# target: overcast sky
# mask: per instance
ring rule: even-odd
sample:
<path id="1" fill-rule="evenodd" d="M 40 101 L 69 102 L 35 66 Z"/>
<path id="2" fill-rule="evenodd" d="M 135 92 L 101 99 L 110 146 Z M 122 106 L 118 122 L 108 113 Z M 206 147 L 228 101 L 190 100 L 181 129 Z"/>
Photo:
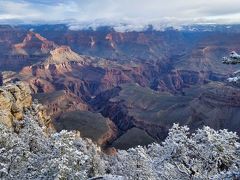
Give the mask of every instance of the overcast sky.
<path id="1" fill-rule="evenodd" d="M 47 23 L 62 22 L 62 21 L 75 23 L 78 22 L 83 23 L 81 22 L 87 23 L 96 22 L 100 24 L 105 22 L 112 23 L 128 23 L 134 25 L 153 24 L 157 22 L 173 24 L 194 23 L 240 23 L 240 0 L 0 0 L 0 23 Z"/>

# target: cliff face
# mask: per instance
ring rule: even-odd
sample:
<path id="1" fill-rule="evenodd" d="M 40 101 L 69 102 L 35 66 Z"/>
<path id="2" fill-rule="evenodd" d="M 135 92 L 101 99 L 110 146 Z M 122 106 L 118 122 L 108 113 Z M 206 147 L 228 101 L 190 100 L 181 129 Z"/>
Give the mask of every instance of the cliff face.
<path id="1" fill-rule="evenodd" d="M 1 122 L 8 126 L 8 127 L 15 128 L 15 122 L 20 121 L 22 120 L 25 114 L 28 110 L 31 110 L 36 113 L 34 114 L 39 117 L 40 122 L 38 123 L 45 124 L 49 129 L 53 129 L 50 118 L 46 113 L 46 110 L 42 105 L 33 103 L 32 99 L 31 92 L 27 84 L 25 84 L 22 82 L 18 82 L 15 84 L 8 84 L 4 86 L 1 86 L 0 91 L 0 122 Z"/>
<path id="2" fill-rule="evenodd" d="M 0 100 L 1 103 L 0 106 L 2 112 L 1 115 L 1 121 L 2 121 L 10 127 L 13 126 L 13 121 L 14 119 L 18 120 L 22 120 L 24 112 L 24 108 L 28 108 L 30 107 L 32 103 L 32 99 L 30 93 L 30 89 L 25 87 L 26 86 L 22 83 L 19 83 L 15 85 L 8 85 L 4 87 L 1 88 L 0 93 L 1 91 Z"/>
<path id="3" fill-rule="evenodd" d="M 49 115 L 53 118 L 56 118 L 67 112 L 78 110 L 87 111 L 88 109 L 88 105 L 80 98 L 74 94 L 68 91 L 60 90 L 62 91 L 55 91 L 51 93 L 42 93 L 34 94 L 33 97 L 37 99 L 43 104 L 46 106 L 46 110 L 48 115 Z"/>

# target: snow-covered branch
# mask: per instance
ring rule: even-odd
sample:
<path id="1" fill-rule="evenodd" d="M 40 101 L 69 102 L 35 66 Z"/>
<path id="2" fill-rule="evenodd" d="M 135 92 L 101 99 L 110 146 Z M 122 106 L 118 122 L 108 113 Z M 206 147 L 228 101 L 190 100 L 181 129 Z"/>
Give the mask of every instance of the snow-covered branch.
<path id="1" fill-rule="evenodd" d="M 221 61 L 225 64 L 240 64 L 240 55 L 238 54 L 234 51 L 232 51 L 229 56 L 230 57 L 223 57 L 223 61 Z M 233 77 L 229 78 L 228 79 L 229 82 L 234 83 L 240 83 L 240 70 L 237 71 L 233 73 Z"/>

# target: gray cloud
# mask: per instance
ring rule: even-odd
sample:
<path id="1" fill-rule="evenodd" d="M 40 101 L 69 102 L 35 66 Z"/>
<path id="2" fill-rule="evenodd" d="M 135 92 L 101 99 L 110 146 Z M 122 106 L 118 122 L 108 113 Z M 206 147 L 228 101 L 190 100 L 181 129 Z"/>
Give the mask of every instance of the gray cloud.
<path id="1" fill-rule="evenodd" d="M 240 0 L 186 0 L 182 1 L 178 0 L 101 0 L 0 0 L 0 23 L 45 23 L 66 22 L 70 22 L 72 28 L 75 28 L 85 26 L 97 26 L 103 24 L 109 25 L 107 24 L 115 25 L 116 27 L 121 29 L 122 24 L 128 24 L 128 28 L 134 27 L 141 28 L 147 24 L 155 24 L 156 27 L 162 25 L 173 25 L 193 23 L 240 23 L 240 12 L 239 14 Z"/>

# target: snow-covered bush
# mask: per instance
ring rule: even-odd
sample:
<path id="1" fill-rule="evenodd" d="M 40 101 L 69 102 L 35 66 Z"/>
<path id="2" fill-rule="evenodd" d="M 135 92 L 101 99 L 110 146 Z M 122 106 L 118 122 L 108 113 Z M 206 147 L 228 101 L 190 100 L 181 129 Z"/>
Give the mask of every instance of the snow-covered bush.
<path id="1" fill-rule="evenodd" d="M 229 56 L 230 57 L 223 57 L 223 63 L 226 64 L 240 64 L 240 55 L 238 54 L 234 51 L 232 51 Z M 233 73 L 233 77 L 228 78 L 228 80 L 229 82 L 239 84 L 240 82 L 240 70 L 237 71 Z"/>
<path id="2" fill-rule="evenodd" d="M 226 130 L 222 130 L 216 131 L 208 127 L 205 127 L 196 131 L 197 132 L 189 136 L 188 129 L 186 126 L 181 127 L 175 124 L 170 131 L 168 136 L 161 146 L 157 144 L 150 145 L 148 149 L 147 148 L 148 153 L 152 159 L 155 169 L 159 177 L 170 179 L 190 179 L 194 178 L 199 179 L 208 179 L 219 176 L 220 177 L 224 174 L 232 174 L 232 177 L 239 175 L 237 172 L 240 172 L 239 165 L 239 158 L 240 160 L 239 151 L 240 145 L 237 141 L 238 137 L 235 133 L 229 132 Z"/>
<path id="3" fill-rule="evenodd" d="M 49 135 L 49 136 L 44 133 L 44 127 L 40 127 L 36 118 L 31 113 L 27 113 L 23 121 L 17 123 L 21 123 L 21 127 L 18 132 L 15 132 L 4 125 L 0 123 L 0 178 L 3 179 L 85 179 L 105 173 L 104 161 L 100 160 L 101 156 L 100 149 L 89 140 L 83 140 L 77 132 L 71 132 L 63 131 Z"/>
<path id="4" fill-rule="evenodd" d="M 146 149 L 142 147 L 138 146 L 139 147 L 128 149 L 130 150 L 124 151 L 119 151 L 116 156 L 110 157 L 109 156 L 108 162 L 107 160 L 110 173 L 113 174 L 119 175 L 124 177 L 127 179 L 132 179 L 151 180 L 158 179 L 157 176 L 156 172 L 154 170 L 152 159 L 147 153 Z"/>
<path id="5" fill-rule="evenodd" d="M 108 180 L 113 179 L 142 179 L 146 180 L 171 179 L 240 179 L 240 145 L 237 141 L 238 137 L 235 133 L 224 130 L 217 131 L 207 127 L 197 130 L 194 134 L 190 134 L 188 127 L 174 124 L 165 141 L 160 144 L 152 144 L 147 147 L 138 147 L 127 150 L 119 150 L 116 155 L 109 156 L 102 153 L 100 148 L 87 139 L 82 139 L 78 132 L 72 132 L 62 131 L 58 133 L 48 134 L 44 133 L 44 127 L 40 125 L 37 118 L 29 111 L 25 116 L 23 121 L 16 123 L 19 127 L 17 132 L 0 123 L 0 179 L 78 179 L 82 180 L 87 179 L 104 179 Z"/>
<path id="6" fill-rule="evenodd" d="M 240 153 L 240 144 L 237 142 L 238 136 L 234 133 L 223 130 L 216 131 L 208 127 L 205 127 L 196 131 L 196 133 L 190 135 L 188 127 L 174 124 L 167 138 L 161 145 L 156 143 L 146 148 L 140 147 L 133 148 L 126 151 L 119 151 L 115 157 L 109 157 L 108 161 L 107 161 L 110 173 L 120 175 L 128 179 L 197 179 L 216 179 L 227 178 L 231 179 L 236 178 L 240 178 Z"/>

